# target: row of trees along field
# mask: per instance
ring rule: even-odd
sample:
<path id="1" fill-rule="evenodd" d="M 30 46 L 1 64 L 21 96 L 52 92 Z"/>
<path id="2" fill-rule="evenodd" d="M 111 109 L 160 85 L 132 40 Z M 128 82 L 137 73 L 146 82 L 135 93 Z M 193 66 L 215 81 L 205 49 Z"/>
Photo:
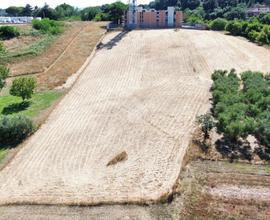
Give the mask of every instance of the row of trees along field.
<path id="1" fill-rule="evenodd" d="M 51 8 L 47 3 L 42 7 L 36 7 L 38 6 L 32 7 L 29 3 L 24 7 L 18 7 L 12 6 L 6 9 L 0 9 L 0 15 L 13 16 L 29 16 L 47 18 L 55 20 L 63 20 L 68 19 L 79 20 L 83 20 L 110 21 L 119 22 L 124 14 L 128 7 L 126 4 L 117 1 L 117 2 L 111 4 L 107 4 L 97 7 L 88 7 L 81 10 L 65 3 L 57 6 L 56 8 Z"/>

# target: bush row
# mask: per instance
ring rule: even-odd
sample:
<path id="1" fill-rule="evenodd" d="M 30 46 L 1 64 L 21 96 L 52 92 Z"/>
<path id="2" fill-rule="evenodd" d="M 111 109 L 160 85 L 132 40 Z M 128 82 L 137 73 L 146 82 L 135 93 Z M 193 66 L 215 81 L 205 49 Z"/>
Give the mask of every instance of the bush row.
<path id="1" fill-rule="evenodd" d="M 270 44 L 270 15 L 264 15 L 264 16 L 260 18 L 260 17 L 246 21 L 247 20 L 238 20 L 228 21 L 224 19 L 220 18 L 218 18 L 210 22 L 210 28 L 213 30 L 222 31 L 220 30 L 225 30 L 229 32 L 233 35 L 236 36 L 242 36 L 252 41 L 252 42 L 256 42 L 260 44 Z"/>

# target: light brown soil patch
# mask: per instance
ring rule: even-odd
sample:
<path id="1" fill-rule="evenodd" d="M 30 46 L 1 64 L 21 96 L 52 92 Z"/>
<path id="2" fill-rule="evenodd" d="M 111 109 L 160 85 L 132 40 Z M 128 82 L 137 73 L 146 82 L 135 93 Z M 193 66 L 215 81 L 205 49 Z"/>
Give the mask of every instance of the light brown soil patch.
<path id="1" fill-rule="evenodd" d="M 233 67 L 240 71 L 251 69 L 270 71 L 270 53 L 266 49 L 239 39 L 213 32 L 184 30 L 176 32 L 172 30 L 151 30 L 149 31 L 135 31 L 116 37 L 117 33 L 109 33 L 103 42 L 104 46 L 98 52 L 70 92 L 61 102 L 38 132 L 29 139 L 25 146 L 14 159 L 0 174 L 0 204 L 68 204 L 83 205 L 109 203 L 146 203 L 159 200 L 164 195 L 169 195 L 179 175 L 182 162 L 192 134 L 196 115 L 206 112 L 209 107 L 209 90 L 211 83 L 210 76 L 213 70 L 219 68 L 229 69 Z M 109 160 L 122 150 L 123 145 L 128 153 L 128 160 L 110 167 L 105 166 Z"/>

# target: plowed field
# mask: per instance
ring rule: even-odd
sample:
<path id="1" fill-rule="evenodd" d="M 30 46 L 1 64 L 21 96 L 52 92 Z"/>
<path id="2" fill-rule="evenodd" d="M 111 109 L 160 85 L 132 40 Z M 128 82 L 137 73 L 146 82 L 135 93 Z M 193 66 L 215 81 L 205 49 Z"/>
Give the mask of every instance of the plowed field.
<path id="1" fill-rule="evenodd" d="M 209 89 L 211 84 L 210 77 L 212 71 L 219 68 L 226 69 L 235 68 L 240 71 L 251 69 L 253 70 L 270 71 L 270 52 L 266 49 L 255 45 L 244 40 L 214 32 L 185 30 L 176 31 L 172 30 L 150 30 L 148 31 L 135 31 L 125 34 L 111 33 L 106 36 L 103 42 L 103 47 L 99 50 L 72 89 L 56 108 L 47 121 L 25 144 L 22 149 L 8 166 L 0 172 L 0 204 L 88 204 L 156 201 L 171 192 L 172 188 L 178 177 L 185 152 L 189 143 L 196 115 L 206 112 L 209 106 Z M 109 161 L 123 151 L 128 155 L 128 159 L 111 166 L 106 166 Z"/>

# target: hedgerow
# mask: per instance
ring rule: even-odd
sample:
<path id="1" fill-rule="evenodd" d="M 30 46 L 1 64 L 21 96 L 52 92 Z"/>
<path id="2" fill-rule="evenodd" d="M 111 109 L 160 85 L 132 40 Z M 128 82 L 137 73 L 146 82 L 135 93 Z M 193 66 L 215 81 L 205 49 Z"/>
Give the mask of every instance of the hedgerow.
<path id="1" fill-rule="evenodd" d="M 237 36 L 241 36 L 245 37 L 254 42 L 256 42 L 260 44 L 270 44 L 270 25 L 262 22 L 259 19 L 255 18 L 256 19 L 252 19 L 249 21 L 239 20 L 235 20 L 228 22 L 225 28 L 225 30 L 231 33 L 232 35 Z"/>

